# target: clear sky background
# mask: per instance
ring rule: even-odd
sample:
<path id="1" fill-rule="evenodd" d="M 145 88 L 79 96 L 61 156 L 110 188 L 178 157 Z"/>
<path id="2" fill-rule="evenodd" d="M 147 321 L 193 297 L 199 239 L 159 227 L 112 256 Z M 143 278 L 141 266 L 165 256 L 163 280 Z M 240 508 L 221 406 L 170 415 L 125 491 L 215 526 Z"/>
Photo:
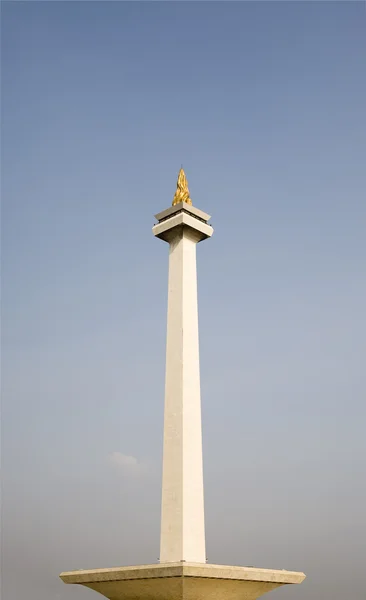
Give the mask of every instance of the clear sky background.
<path id="1" fill-rule="evenodd" d="M 214 238 L 198 246 L 199 296 L 207 546 L 209 562 L 306 571 L 306 582 L 270 593 L 273 600 L 363 600 L 365 592 L 364 563 L 366 548 L 365 340 L 366 244 L 365 162 L 366 48 L 364 4 L 351 2 L 2 2 L 2 288 L 3 600 L 86 600 L 96 595 L 87 589 L 64 585 L 58 578 L 60 571 L 156 562 L 159 542 L 168 247 L 152 236 L 153 215 L 170 206 L 181 162 L 186 170 L 194 205 L 212 214 Z"/>

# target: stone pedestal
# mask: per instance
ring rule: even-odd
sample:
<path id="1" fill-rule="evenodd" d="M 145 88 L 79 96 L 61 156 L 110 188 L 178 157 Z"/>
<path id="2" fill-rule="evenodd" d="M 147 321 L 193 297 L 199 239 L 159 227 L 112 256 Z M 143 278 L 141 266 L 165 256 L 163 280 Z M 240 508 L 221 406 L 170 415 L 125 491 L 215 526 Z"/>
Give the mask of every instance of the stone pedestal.
<path id="1" fill-rule="evenodd" d="M 171 563 L 167 564 L 153 565 L 63 573 L 59 576 L 65 583 L 80 584 L 98 592 L 110 600 L 255 600 L 264 594 L 283 585 L 301 583 L 305 577 L 304 573 L 262 569 L 191 563 Z"/>

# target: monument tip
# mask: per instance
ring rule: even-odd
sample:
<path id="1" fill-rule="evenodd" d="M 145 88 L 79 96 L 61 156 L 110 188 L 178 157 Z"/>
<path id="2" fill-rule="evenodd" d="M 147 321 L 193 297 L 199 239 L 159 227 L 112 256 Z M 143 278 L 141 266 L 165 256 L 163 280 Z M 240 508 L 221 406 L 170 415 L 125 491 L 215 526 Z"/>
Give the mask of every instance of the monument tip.
<path id="1" fill-rule="evenodd" d="M 188 182 L 184 171 L 182 165 L 178 175 L 177 184 L 177 188 L 172 202 L 172 206 L 184 202 L 188 204 L 188 205 L 192 205 L 192 201 L 190 197 L 188 186 Z"/>

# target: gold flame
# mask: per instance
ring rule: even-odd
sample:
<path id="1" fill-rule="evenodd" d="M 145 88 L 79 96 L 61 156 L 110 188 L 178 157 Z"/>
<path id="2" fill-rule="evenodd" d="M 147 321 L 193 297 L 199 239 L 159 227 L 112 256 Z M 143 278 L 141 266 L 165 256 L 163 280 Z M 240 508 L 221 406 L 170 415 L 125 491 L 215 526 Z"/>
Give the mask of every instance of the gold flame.
<path id="1" fill-rule="evenodd" d="M 183 202 L 187 203 L 188 205 L 192 205 L 192 201 L 190 197 L 187 179 L 183 168 L 181 168 L 178 175 L 177 184 L 177 188 L 172 202 L 172 206 L 177 204 Z"/>

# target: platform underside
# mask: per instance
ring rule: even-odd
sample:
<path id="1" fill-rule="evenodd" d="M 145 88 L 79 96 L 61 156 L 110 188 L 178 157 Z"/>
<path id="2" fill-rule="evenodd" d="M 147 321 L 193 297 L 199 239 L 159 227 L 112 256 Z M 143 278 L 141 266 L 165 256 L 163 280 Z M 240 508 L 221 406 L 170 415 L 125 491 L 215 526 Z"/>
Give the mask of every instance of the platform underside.
<path id="1" fill-rule="evenodd" d="M 266 593 L 282 585 L 301 583 L 305 577 L 303 573 L 243 567 L 237 567 L 191 563 L 166 564 L 126 567 L 88 571 L 65 572 L 60 575 L 61 579 L 66 583 L 83 585 L 101 594 L 110 600 L 223 600 L 254 600 Z"/>

